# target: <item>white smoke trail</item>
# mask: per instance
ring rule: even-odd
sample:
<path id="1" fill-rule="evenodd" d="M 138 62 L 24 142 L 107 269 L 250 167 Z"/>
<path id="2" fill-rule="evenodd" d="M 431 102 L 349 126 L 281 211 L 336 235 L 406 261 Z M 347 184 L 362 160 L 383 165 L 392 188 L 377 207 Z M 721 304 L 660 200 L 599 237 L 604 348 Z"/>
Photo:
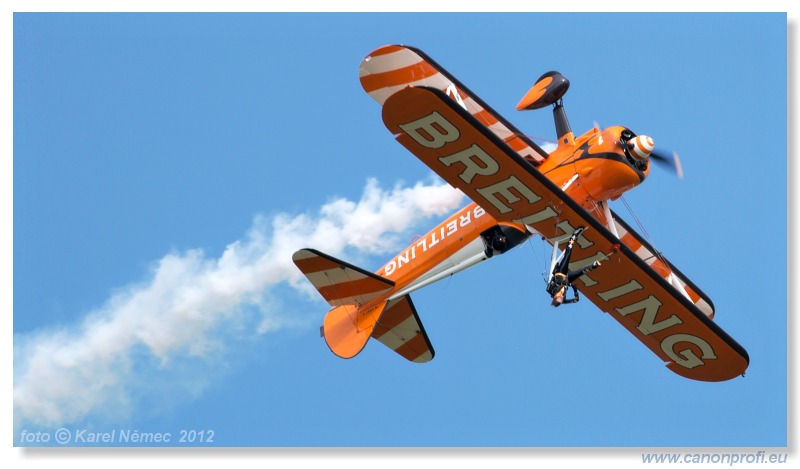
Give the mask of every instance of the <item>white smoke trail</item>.
<path id="1" fill-rule="evenodd" d="M 150 279 L 113 295 L 103 306 L 87 315 L 80 324 L 60 330 L 46 330 L 14 337 L 14 414 L 15 428 L 23 424 L 56 427 L 98 415 L 125 414 L 135 407 L 136 395 L 154 391 L 146 385 L 155 373 L 163 378 L 178 360 L 213 360 L 214 352 L 239 337 L 230 330 L 244 330 L 241 324 L 256 322 L 255 326 L 246 329 L 265 333 L 291 325 L 304 325 L 302 318 L 294 318 L 274 308 L 270 294 L 272 288 L 284 284 L 303 291 L 313 291 L 291 261 L 291 254 L 299 248 L 313 247 L 332 254 L 387 253 L 400 247 L 394 237 L 426 218 L 453 210 L 462 202 L 463 194 L 445 184 L 433 183 L 382 190 L 375 180 L 369 180 L 359 201 L 337 199 L 323 206 L 318 215 L 277 215 L 270 220 L 259 215 L 244 239 L 230 244 L 218 259 L 208 259 L 200 249 L 165 256 L 155 265 Z M 197 381 L 189 386 L 202 386 L 203 377 L 187 376 Z"/>

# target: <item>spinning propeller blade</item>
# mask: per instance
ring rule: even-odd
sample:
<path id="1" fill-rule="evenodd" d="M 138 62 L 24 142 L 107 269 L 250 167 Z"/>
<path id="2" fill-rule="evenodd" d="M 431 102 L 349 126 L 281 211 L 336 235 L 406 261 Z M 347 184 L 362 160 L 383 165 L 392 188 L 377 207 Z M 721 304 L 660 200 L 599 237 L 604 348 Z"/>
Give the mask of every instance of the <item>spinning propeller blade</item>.
<path id="1" fill-rule="evenodd" d="M 673 152 L 670 156 L 659 152 L 653 151 L 650 155 L 650 159 L 657 164 L 671 169 L 675 171 L 677 177 L 682 179 L 683 175 L 682 165 L 679 158 L 677 152 Z"/>

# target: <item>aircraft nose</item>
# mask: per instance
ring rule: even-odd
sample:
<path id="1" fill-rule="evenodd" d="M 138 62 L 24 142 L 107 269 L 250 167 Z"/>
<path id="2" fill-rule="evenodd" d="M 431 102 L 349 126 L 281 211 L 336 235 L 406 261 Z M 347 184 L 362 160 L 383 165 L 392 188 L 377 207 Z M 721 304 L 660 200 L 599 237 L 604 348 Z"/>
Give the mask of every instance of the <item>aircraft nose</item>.
<path id="1" fill-rule="evenodd" d="M 630 140 L 628 144 L 631 155 L 639 161 L 646 160 L 652 152 L 654 148 L 654 142 L 649 136 L 643 135 L 639 135 Z"/>

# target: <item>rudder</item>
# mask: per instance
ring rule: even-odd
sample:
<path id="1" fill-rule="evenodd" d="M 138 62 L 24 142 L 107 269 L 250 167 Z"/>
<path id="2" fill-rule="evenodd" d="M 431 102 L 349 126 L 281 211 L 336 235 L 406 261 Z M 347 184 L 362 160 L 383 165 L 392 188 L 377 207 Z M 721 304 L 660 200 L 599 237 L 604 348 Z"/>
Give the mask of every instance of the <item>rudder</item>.
<path id="1" fill-rule="evenodd" d="M 329 311 L 324 320 L 323 327 L 323 335 L 327 345 L 334 354 L 345 359 L 352 358 L 362 351 L 369 339 L 388 301 L 384 301 L 375 305 L 364 308 L 353 305 L 344 305 L 336 307 Z"/>

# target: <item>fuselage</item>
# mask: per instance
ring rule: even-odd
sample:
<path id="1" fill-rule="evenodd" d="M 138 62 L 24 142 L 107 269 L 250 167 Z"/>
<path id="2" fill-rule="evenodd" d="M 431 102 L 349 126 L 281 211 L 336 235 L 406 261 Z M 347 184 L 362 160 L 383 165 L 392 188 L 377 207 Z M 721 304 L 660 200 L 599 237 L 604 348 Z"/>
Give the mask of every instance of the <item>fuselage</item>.
<path id="1" fill-rule="evenodd" d="M 410 245 L 395 256 L 376 273 L 395 282 L 395 287 L 389 297 L 399 297 L 417 289 L 472 266 L 496 254 L 501 254 L 514 247 L 526 239 L 530 234 L 524 225 L 520 224 L 499 223 L 473 201 L 423 236 L 415 237 Z"/>

